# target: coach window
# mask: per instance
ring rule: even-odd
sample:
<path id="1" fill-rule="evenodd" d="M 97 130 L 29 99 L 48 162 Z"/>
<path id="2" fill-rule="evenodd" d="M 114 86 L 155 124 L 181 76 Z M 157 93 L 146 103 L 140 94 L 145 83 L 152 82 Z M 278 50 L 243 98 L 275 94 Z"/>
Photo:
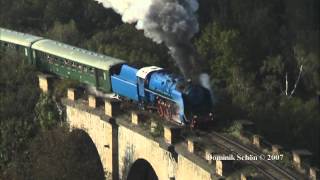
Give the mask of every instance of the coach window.
<path id="1" fill-rule="evenodd" d="M 41 60 L 45 61 L 46 60 L 46 56 L 45 53 L 41 52 L 39 52 L 40 58 Z"/>
<path id="2" fill-rule="evenodd" d="M 67 66 L 70 70 L 72 67 L 72 63 L 69 59 L 67 62 Z"/>
<path id="3" fill-rule="evenodd" d="M 83 66 L 83 72 L 87 72 L 87 67 L 85 66 Z"/>
<path id="4" fill-rule="evenodd" d="M 89 70 L 90 74 L 94 74 L 94 68 L 90 67 L 89 66 Z"/>
<path id="5" fill-rule="evenodd" d="M 82 72 L 83 70 L 83 65 L 82 64 L 78 64 L 78 71 Z"/>
<path id="6" fill-rule="evenodd" d="M 66 59 L 65 60 L 64 62 L 67 67 L 70 65 L 70 61 Z"/>
<path id="7" fill-rule="evenodd" d="M 61 65 L 63 61 L 62 58 L 57 57 L 57 61 L 58 65 Z"/>
<path id="8" fill-rule="evenodd" d="M 15 49 L 16 48 L 14 44 L 8 43 L 7 42 L 7 47 L 11 49 Z"/>
<path id="9" fill-rule="evenodd" d="M 58 60 L 58 64 L 61 65 L 63 64 L 63 59 L 58 57 L 57 60 Z"/>
<path id="10" fill-rule="evenodd" d="M 58 59 L 54 56 L 52 56 L 53 63 L 56 65 L 58 65 Z"/>
<path id="11" fill-rule="evenodd" d="M 53 64 L 53 60 L 51 56 L 49 55 L 45 56 L 47 57 L 47 59 L 50 64 Z"/>
<path id="12" fill-rule="evenodd" d="M 78 71 L 82 71 L 82 67 L 79 63 L 78 67 Z"/>

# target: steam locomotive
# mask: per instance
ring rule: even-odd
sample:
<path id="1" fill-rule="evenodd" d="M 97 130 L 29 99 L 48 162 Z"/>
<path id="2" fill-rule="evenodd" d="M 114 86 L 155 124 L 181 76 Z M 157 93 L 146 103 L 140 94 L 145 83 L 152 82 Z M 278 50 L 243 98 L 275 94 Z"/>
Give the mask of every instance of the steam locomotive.
<path id="1" fill-rule="evenodd" d="M 93 86 L 104 93 L 113 93 L 123 98 L 131 100 L 136 102 L 143 106 L 154 107 L 159 114 L 161 116 L 180 125 L 195 127 L 205 126 L 212 121 L 213 116 L 211 112 L 212 108 L 211 97 L 210 91 L 203 87 L 184 80 L 182 77 L 175 75 L 159 67 L 153 66 L 137 69 L 126 64 L 125 61 L 79 48 L 41 37 L 35 36 L 6 29 L 0 27 L 0 52 L 13 51 L 17 51 L 27 57 L 28 62 L 44 72 L 52 73 L 62 78 L 72 79 L 88 85 Z"/>

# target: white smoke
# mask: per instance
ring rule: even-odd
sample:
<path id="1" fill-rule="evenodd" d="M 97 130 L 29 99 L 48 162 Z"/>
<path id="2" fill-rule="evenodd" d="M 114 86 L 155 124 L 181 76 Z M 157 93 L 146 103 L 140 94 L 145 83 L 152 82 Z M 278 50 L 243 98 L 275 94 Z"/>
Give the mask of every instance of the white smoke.
<path id="1" fill-rule="evenodd" d="M 141 23 L 147 14 L 153 1 L 151 0 L 95 0 L 102 3 L 104 7 L 108 8 L 112 8 L 114 10 L 122 16 L 122 21 L 128 23 L 132 23 L 137 22 Z"/>
<path id="2" fill-rule="evenodd" d="M 103 92 L 98 90 L 95 86 L 87 85 L 85 87 L 88 93 L 97 97 L 101 98 L 112 99 L 116 99 L 120 100 L 118 96 L 117 95 L 113 93 L 109 93 L 107 94 Z"/>
<path id="3" fill-rule="evenodd" d="M 211 101 L 214 105 L 215 100 L 214 99 L 214 95 L 213 91 L 211 87 L 211 83 L 209 75 L 207 73 L 203 73 L 199 75 L 199 80 L 201 85 L 205 88 L 209 90 L 211 97 Z"/>
<path id="4" fill-rule="evenodd" d="M 199 31 L 199 25 L 195 13 L 199 6 L 197 0 L 95 0 L 100 2 L 107 8 L 111 8 L 113 9 L 122 16 L 122 21 L 126 23 L 136 23 L 136 28 L 140 30 L 144 30 L 145 36 L 157 43 L 165 43 L 183 75 L 188 76 L 187 71 L 190 71 L 192 58 L 194 58 L 194 50 L 190 42 L 191 38 Z"/>

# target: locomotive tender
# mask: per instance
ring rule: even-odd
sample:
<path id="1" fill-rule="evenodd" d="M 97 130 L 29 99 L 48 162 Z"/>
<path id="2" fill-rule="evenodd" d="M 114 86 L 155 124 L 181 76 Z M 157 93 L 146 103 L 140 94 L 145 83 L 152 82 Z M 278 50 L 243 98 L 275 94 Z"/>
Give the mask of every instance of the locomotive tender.
<path id="1" fill-rule="evenodd" d="M 156 66 L 145 67 L 137 69 L 126 64 L 125 61 L 79 48 L 41 37 L 35 36 L 6 29 L 0 27 L 0 47 L 3 52 L 13 50 L 22 53 L 26 56 L 29 63 L 35 66 L 42 71 L 52 73 L 60 77 L 79 81 L 79 82 L 93 86 L 104 93 L 114 93 L 123 98 L 137 102 L 141 105 L 155 108 L 161 116 L 178 124 L 183 125 L 206 125 L 212 118 L 211 108 L 212 108 L 210 91 L 199 85 L 195 85 L 190 82 L 186 82 L 182 78 Z"/>

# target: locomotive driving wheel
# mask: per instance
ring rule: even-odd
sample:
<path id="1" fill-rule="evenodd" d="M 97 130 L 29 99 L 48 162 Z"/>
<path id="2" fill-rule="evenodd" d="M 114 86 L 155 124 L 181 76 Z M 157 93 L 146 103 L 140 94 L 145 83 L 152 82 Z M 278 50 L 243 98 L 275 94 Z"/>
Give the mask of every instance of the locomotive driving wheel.
<path id="1" fill-rule="evenodd" d="M 160 116 L 161 117 L 162 117 L 168 120 L 172 120 L 173 116 L 174 108 L 173 110 L 174 105 L 172 103 L 165 100 L 161 98 L 157 97 L 157 111 Z"/>

